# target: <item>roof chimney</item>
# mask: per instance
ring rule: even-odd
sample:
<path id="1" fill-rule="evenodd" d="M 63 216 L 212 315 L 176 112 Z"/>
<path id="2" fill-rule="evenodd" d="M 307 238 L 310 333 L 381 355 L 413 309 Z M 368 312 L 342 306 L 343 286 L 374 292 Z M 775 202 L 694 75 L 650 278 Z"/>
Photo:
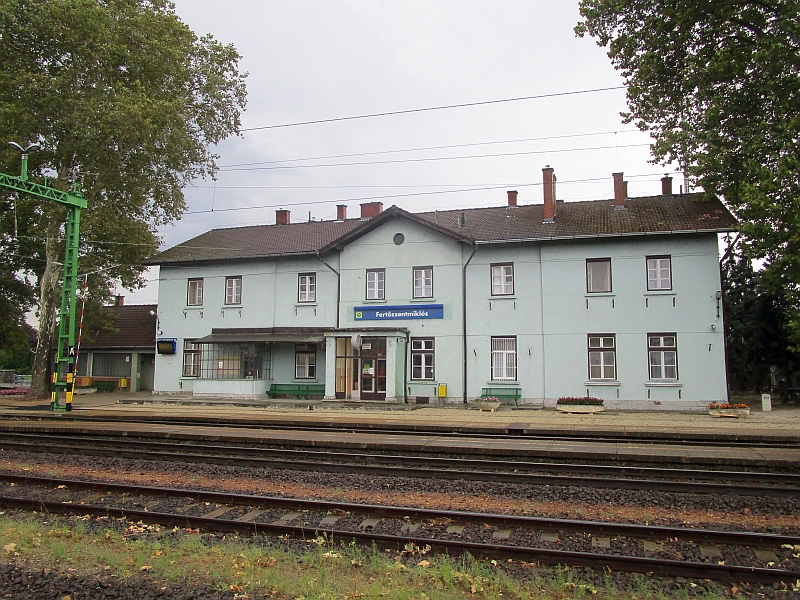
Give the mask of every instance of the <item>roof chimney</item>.
<path id="1" fill-rule="evenodd" d="M 554 222 L 556 207 L 556 177 L 554 174 L 554 169 L 547 164 L 546 167 L 542 169 L 543 173 L 544 216 L 544 222 L 549 223 Z"/>
<path id="2" fill-rule="evenodd" d="M 117 295 L 115 305 L 118 306 L 123 306 L 125 297 L 122 295 Z"/>
<path id="3" fill-rule="evenodd" d="M 613 205 L 614 209 L 623 209 L 625 206 L 625 201 L 627 198 L 627 182 L 623 181 L 624 174 L 621 172 L 612 174 L 614 182 L 614 196 Z"/>
<path id="4" fill-rule="evenodd" d="M 508 200 L 508 206 L 517 206 L 517 200 L 518 192 L 515 190 L 509 190 L 508 192 L 507 190 Z"/>
<path id="5" fill-rule="evenodd" d="M 337 210 L 337 220 L 345 220 L 347 217 L 347 205 L 338 205 L 336 206 Z"/>
<path id="6" fill-rule="evenodd" d="M 669 196 L 673 195 L 672 184 L 673 178 L 666 173 L 665 176 L 661 179 L 662 187 L 662 196 Z"/>
<path id="7" fill-rule="evenodd" d="M 377 216 L 382 212 L 383 204 L 380 202 L 372 202 L 368 203 L 361 203 L 361 218 L 371 218 Z"/>
<path id="8" fill-rule="evenodd" d="M 276 225 L 286 225 L 290 224 L 290 211 L 285 209 L 276 210 Z"/>

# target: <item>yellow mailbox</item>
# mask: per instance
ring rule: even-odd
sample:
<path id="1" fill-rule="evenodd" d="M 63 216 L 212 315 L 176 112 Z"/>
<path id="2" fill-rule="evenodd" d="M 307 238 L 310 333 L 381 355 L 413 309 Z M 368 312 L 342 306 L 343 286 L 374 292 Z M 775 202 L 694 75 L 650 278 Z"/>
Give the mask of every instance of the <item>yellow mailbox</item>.
<path id="1" fill-rule="evenodd" d="M 447 384 L 438 384 L 437 389 L 437 394 L 439 398 L 445 398 L 447 395 Z"/>

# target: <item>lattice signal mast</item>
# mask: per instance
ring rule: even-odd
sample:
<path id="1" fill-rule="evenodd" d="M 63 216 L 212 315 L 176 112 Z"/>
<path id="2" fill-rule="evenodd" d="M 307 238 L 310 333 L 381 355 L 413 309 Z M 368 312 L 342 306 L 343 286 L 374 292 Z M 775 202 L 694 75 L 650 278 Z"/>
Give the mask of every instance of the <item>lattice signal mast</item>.
<path id="1" fill-rule="evenodd" d="M 71 410 L 76 370 L 75 357 L 75 334 L 77 299 L 77 284 L 80 214 L 81 209 L 87 207 L 87 200 L 83 197 L 79 183 L 73 182 L 73 190 L 69 193 L 30 181 L 27 172 L 29 152 L 39 149 L 38 144 L 31 144 L 24 148 L 15 142 L 8 143 L 21 153 L 21 173 L 18 177 L 0 173 L 0 187 L 66 205 L 67 209 L 67 217 L 65 229 L 65 238 L 66 242 L 61 306 L 60 311 L 56 366 L 53 373 L 52 410 L 62 412 Z M 65 403 L 59 404 L 61 390 L 65 391 Z"/>

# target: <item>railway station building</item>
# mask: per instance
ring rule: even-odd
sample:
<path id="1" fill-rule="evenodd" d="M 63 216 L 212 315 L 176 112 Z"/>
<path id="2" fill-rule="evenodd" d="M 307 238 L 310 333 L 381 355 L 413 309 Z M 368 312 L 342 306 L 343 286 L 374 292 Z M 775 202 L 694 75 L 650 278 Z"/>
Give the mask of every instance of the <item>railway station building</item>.
<path id="1" fill-rule="evenodd" d="M 614 199 L 562 203 L 557 199 L 554 169 L 543 168 L 543 201 L 524 205 L 512 190 L 500 206 L 414 213 L 375 202 L 361 204 L 359 217 L 347 218 L 347 205 L 337 206 L 337 220 L 292 222 L 289 210 L 277 210 L 275 225 L 215 229 L 161 253 L 149 264 L 160 265 L 155 393 L 189 393 L 199 397 L 266 398 L 270 391 L 318 394 L 326 399 L 397 402 L 465 402 L 487 394 L 517 399 L 520 404 L 554 405 L 559 396 L 602 397 L 609 408 L 692 410 L 727 398 L 718 234 L 734 230 L 737 221 L 717 198 L 703 194 L 673 194 L 671 177 L 662 178 L 662 195 L 628 198 L 623 173 L 614 174 Z"/>

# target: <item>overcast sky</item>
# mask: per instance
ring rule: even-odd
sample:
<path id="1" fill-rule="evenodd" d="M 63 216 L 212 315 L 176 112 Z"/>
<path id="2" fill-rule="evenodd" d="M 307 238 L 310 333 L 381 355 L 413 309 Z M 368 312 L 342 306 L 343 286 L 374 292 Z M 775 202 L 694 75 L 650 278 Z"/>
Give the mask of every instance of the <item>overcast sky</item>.
<path id="1" fill-rule="evenodd" d="M 216 182 L 199 180 L 185 190 L 188 208 L 182 220 L 161 230 L 166 248 L 214 228 L 275 222 L 275 208 L 289 208 L 292 221 L 335 218 L 335 204 L 347 203 L 350 217 L 359 216 L 359 204 L 374 199 L 412 211 L 506 204 L 506 189 L 518 189 L 520 204 L 542 203 L 541 168 L 552 164 L 559 182 L 556 195 L 565 201 L 613 197 L 611 172 L 623 171 L 629 181 L 629 196 L 659 194 L 661 176 L 667 169 L 649 163 L 649 137 L 622 123 L 620 112 L 625 110 L 624 89 L 417 113 L 249 131 L 218 146 L 222 169 Z M 241 0 L 176 0 L 177 15 L 200 35 L 209 33 L 224 43 L 233 43 L 242 56 L 241 69 L 248 72 L 248 102 L 241 127 L 250 128 L 357 115 L 621 86 L 623 81 L 594 40 L 577 38 L 572 30 L 579 18 L 576 1 L 554 0 L 449 1 Z M 156 281 L 144 290 L 128 294 L 127 302 L 156 302 Z M 157 269 L 147 277 L 157 281 Z"/>

